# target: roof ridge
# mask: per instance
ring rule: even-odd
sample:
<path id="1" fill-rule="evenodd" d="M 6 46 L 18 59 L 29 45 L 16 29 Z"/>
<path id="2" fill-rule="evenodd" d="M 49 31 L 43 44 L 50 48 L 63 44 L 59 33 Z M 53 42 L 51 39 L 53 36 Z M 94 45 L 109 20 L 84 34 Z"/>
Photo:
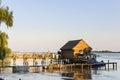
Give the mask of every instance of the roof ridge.
<path id="1" fill-rule="evenodd" d="M 72 41 L 80 41 L 84 39 L 78 39 L 76 40 L 69 40 Z M 69 42 L 69 41 L 68 40 L 68 42 Z"/>
<path id="2" fill-rule="evenodd" d="M 79 43 L 82 39 L 78 39 L 80 40 L 73 40 L 69 41 L 62 47 L 59 49 L 71 49 Z"/>

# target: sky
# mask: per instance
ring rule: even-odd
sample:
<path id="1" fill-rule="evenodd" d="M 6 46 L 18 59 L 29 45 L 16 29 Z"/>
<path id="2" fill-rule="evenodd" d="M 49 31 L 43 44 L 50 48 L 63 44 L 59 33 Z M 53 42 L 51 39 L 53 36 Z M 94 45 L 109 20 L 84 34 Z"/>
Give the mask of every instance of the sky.
<path id="1" fill-rule="evenodd" d="M 0 28 L 1 30 L 6 32 L 9 36 L 9 46 L 13 51 L 30 52 L 48 52 L 46 51 L 56 52 L 67 42 L 71 40 L 75 40 L 82 39 L 90 46 L 95 50 L 105 50 L 120 51 L 120 0 L 2 0 L 2 6 L 8 6 L 11 12 L 12 10 L 13 12 L 14 19 L 13 27 L 8 29 L 3 22 Z"/>

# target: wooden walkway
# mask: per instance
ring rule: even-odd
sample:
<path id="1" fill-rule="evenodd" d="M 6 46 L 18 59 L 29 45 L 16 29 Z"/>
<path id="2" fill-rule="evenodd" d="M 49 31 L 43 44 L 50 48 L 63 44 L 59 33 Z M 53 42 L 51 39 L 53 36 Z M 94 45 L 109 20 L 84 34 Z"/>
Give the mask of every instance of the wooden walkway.
<path id="1" fill-rule="evenodd" d="M 97 64 L 57 64 L 53 65 L 55 64 L 51 65 L 53 64 L 49 65 L 40 65 L 34 66 L 30 65 L 32 66 L 26 66 L 29 67 L 50 67 L 50 66 L 54 68 L 56 67 L 57 68 L 74 68 L 77 67 L 84 68 L 88 67 L 86 68 L 90 67 L 88 68 L 96 67 L 105 66 L 105 68 L 111 68 L 111 64 L 112 66 L 112 68 L 117 68 L 117 62 L 107 62 L 109 63 Z M 20 66 L 2 66 L 4 67 L 0 66 L 0 68 L 7 68 L 20 67 Z M 22 67 L 23 66 L 21 66 L 21 67 Z"/>
<path id="2" fill-rule="evenodd" d="M 80 69 L 83 70 L 83 69 L 91 69 L 91 68 L 96 68 L 96 67 L 104 67 L 105 70 L 108 70 L 112 68 L 113 70 L 116 69 L 117 70 L 117 62 L 107 62 L 107 63 L 102 63 L 102 64 L 50 64 L 50 65 L 37 65 L 37 66 L 3 66 L 3 67 L 0 66 L 0 68 L 12 68 L 14 70 L 14 69 L 20 69 L 20 70 L 23 69 L 24 70 L 25 69 L 26 72 L 29 68 L 33 67 L 36 68 L 36 72 L 39 72 L 40 69 L 40 66 L 42 69 L 60 69 L 60 70 L 75 69 L 75 68 L 78 68 Z M 23 68 L 24 68 L 24 69 Z"/>
<path id="3" fill-rule="evenodd" d="M 109 63 L 105 63 L 105 69 L 109 69 L 108 70 L 112 67 L 113 69 L 117 69 L 117 62 L 107 62 Z"/>
<path id="4" fill-rule="evenodd" d="M 116 69 L 117 69 L 117 62 L 111 62 L 107 63 L 100 63 L 96 64 L 98 63 L 94 64 L 63 64 L 51 65 L 48 67 L 55 69 L 65 69 L 66 70 L 67 69 L 78 68 L 85 69 L 83 68 L 89 69 L 97 67 L 105 67 L 105 69 L 111 69 L 109 68 Z"/>
<path id="5" fill-rule="evenodd" d="M 43 67 L 48 66 L 46 67 L 53 66 L 51 67 L 58 66 L 62 68 L 67 67 L 65 68 L 69 67 L 67 68 L 73 68 L 78 66 L 79 67 L 92 67 L 90 68 L 94 67 L 105 66 L 107 68 L 108 67 L 109 69 L 112 64 L 113 68 L 117 68 L 117 62 L 107 62 L 109 63 L 96 64 L 57 64 L 53 65 L 55 64 L 51 65 L 53 64 L 49 65 L 40 65 L 34 66 L 32 65 L 27 67 Z M 16 67 L 18 66 L 2 66 L 4 67 L 0 66 L 0 68 L 8 68 L 6 67 L 11 68 Z M 21 67 L 22 67 L 22 66 L 21 65 Z"/>

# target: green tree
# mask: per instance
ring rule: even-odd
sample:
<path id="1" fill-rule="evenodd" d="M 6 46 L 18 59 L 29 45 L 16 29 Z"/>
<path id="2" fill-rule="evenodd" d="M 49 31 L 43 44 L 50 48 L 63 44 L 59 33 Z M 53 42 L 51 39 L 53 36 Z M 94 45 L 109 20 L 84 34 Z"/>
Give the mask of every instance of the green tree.
<path id="1" fill-rule="evenodd" d="M 6 53 L 10 53 L 12 51 L 8 48 L 7 44 L 8 45 L 7 39 L 8 41 L 8 35 L 4 32 L 0 32 L 0 58 L 2 61 L 2 67 L 3 65 L 3 61 L 6 56 Z"/>
<path id="2" fill-rule="evenodd" d="M 7 7 L 3 8 L 5 7 L 0 7 L 0 25 L 3 21 L 5 23 L 7 27 L 12 27 L 13 25 L 13 12 L 8 10 L 10 9 Z"/>
<path id="3" fill-rule="evenodd" d="M 0 1 L 0 24 L 3 23 L 5 23 L 7 27 L 8 29 L 8 27 L 12 27 L 13 25 L 13 12 L 8 10 L 10 9 L 7 7 L 5 7 L 1 6 L 1 0 Z M 4 32 L 0 31 L 0 60 L 2 60 L 2 67 L 3 65 L 3 61 L 5 58 L 7 53 L 10 53 L 11 51 L 8 47 L 8 35 Z"/>

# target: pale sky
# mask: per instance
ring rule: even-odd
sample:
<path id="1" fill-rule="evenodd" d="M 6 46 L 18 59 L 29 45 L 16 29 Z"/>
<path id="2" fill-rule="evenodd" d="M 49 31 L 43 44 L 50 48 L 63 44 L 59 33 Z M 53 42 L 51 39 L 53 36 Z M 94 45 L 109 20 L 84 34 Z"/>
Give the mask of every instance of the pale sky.
<path id="1" fill-rule="evenodd" d="M 1 5 L 8 6 L 13 12 L 14 20 L 14 24 L 12 28 L 8 29 L 6 27 L 3 23 L 0 28 L 0 29 L 7 32 L 9 35 L 9 47 L 14 51 L 23 51 L 32 52 L 30 51 L 37 52 L 47 52 L 48 50 L 52 52 L 57 52 L 67 41 L 72 40 L 82 39 L 86 41 L 93 49 L 94 50 L 107 50 L 120 51 L 120 0 L 3 0 Z"/>

